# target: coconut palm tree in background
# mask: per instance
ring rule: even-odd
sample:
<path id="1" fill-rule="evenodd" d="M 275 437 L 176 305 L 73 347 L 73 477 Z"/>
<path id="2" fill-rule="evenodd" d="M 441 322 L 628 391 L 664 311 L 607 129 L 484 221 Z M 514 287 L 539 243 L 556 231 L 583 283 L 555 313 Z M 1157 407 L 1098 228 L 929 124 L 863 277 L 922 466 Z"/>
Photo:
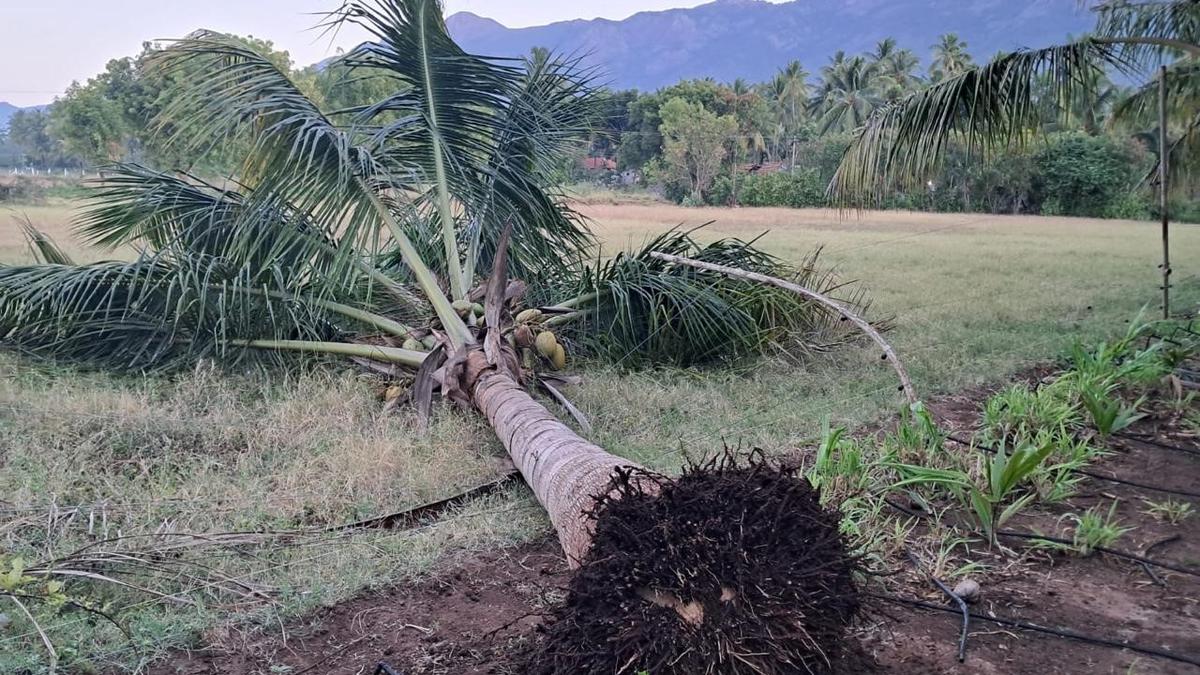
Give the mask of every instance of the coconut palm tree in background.
<path id="1" fill-rule="evenodd" d="M 890 103 L 914 91 L 924 83 L 916 71 L 920 64 L 919 58 L 911 50 L 899 48 L 895 39 L 888 37 L 878 42 L 871 58 L 876 65 L 880 75 L 882 97 Z"/>
<path id="2" fill-rule="evenodd" d="M 1166 153 L 1175 187 L 1190 185 L 1200 158 L 1200 3 L 1196 0 L 1164 0 L 1137 2 L 1113 0 L 1095 6 L 1096 25 L 1092 35 L 1064 45 L 1007 53 L 980 67 L 972 67 L 877 111 L 855 135 L 829 188 L 834 199 L 843 204 L 875 203 L 892 188 L 918 186 L 938 169 L 952 140 L 961 141 L 970 152 L 988 153 L 1015 143 L 1020 144 L 1045 125 L 1044 105 L 1049 104 L 1062 117 L 1078 111 L 1080 103 L 1095 100 L 1107 70 L 1148 79 L 1113 110 L 1115 119 L 1142 128 L 1156 123 L 1158 79 L 1151 71 L 1161 63 L 1166 66 L 1170 139 Z"/>
<path id="3" fill-rule="evenodd" d="M 879 88 L 880 82 L 880 65 L 864 56 L 847 57 L 839 51 L 822 70 L 822 83 L 811 105 L 811 109 L 818 116 L 818 127 L 822 133 L 854 130 L 866 122 L 883 101 Z"/>
<path id="4" fill-rule="evenodd" d="M 930 80 L 936 83 L 956 76 L 973 67 L 975 63 L 968 51 L 968 45 L 954 33 L 948 33 L 940 36 L 938 42 L 932 46 L 933 56 L 930 68 Z"/>
<path id="5" fill-rule="evenodd" d="M 734 205 L 738 204 L 738 190 L 741 167 L 743 159 L 761 156 L 766 147 L 765 138 L 752 122 L 749 113 L 751 108 L 759 99 L 759 93 L 743 78 L 736 78 L 725 93 L 726 103 L 738 125 L 736 134 L 731 140 L 732 157 L 731 168 L 732 201 Z"/>
<path id="6" fill-rule="evenodd" d="M 139 248 L 136 260 L 76 265 L 39 238 L 43 265 L 0 267 L 0 342 L 28 353 L 126 372 L 181 367 L 203 358 L 230 363 L 279 359 L 290 352 L 350 358 L 377 371 L 416 373 L 412 398 L 426 415 L 434 392 L 485 415 L 547 511 L 572 562 L 582 560 L 591 541 L 584 513 L 626 461 L 592 444 L 560 422 L 527 392 L 543 372 L 564 366 L 567 346 L 625 364 L 643 361 L 685 364 L 734 358 L 821 332 L 827 319 L 794 296 L 653 259 L 650 250 L 689 256 L 779 276 L 797 273 L 742 242 L 724 241 L 702 248 L 680 231 L 660 236 L 642 251 L 587 265 L 594 241 L 584 224 L 548 186 L 548 173 L 588 134 L 596 100 L 587 79 L 573 65 L 544 55 L 520 65 L 467 55 L 449 38 L 437 0 L 350 0 L 327 19 L 329 29 L 351 22 L 369 31 L 372 40 L 341 58 L 357 77 L 383 80 L 388 97 L 348 110 L 324 112 L 276 64 L 225 35 L 202 31 L 172 44 L 156 57 L 155 68 L 206 74 L 182 80 L 159 124 L 175 146 L 196 153 L 238 137 L 249 150 L 238 176 L 219 183 L 134 165 L 111 166 L 90 200 L 79 232 L 94 245 Z M 818 286 L 833 280 L 815 276 L 800 280 Z"/>
<path id="7" fill-rule="evenodd" d="M 802 124 L 807 116 L 807 103 L 811 95 L 808 80 L 809 75 L 799 61 L 792 61 L 773 78 L 769 87 L 781 124 L 782 134 L 788 141 L 790 165 L 794 165 L 796 161 L 796 149 Z"/>

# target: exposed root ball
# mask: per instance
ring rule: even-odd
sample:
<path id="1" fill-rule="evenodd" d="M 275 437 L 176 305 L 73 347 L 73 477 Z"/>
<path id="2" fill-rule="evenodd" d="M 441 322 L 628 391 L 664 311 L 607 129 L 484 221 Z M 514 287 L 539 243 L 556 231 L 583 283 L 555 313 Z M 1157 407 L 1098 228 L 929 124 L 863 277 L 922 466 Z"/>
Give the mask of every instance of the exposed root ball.
<path id="1" fill-rule="evenodd" d="M 537 674 L 633 675 L 644 671 L 656 675 L 827 673 L 845 648 L 845 630 L 860 608 L 854 575 L 857 565 L 838 530 L 839 514 L 821 508 L 817 493 L 805 479 L 788 470 L 770 466 L 759 457 L 744 467 L 728 455 L 705 465 L 691 467 L 675 482 L 638 472 L 619 476 L 613 493 L 597 502 L 594 540 L 587 559 L 572 580 L 567 601 L 557 612 L 527 670 Z"/>

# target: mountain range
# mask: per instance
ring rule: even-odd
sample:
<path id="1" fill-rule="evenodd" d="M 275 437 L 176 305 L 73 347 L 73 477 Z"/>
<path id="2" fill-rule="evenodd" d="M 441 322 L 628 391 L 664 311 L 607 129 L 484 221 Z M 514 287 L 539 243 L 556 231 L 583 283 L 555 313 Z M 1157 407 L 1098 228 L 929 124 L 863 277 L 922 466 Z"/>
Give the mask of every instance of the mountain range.
<path id="1" fill-rule="evenodd" d="M 22 108 L 4 101 L 0 101 L 0 132 L 7 129 L 11 117 L 21 110 L 39 110 L 48 107 L 44 105 L 40 106 L 33 106 L 29 108 Z"/>
<path id="2" fill-rule="evenodd" d="M 7 129 L 9 120 L 20 108 L 7 102 L 0 101 L 0 131 Z"/>
<path id="3" fill-rule="evenodd" d="M 535 46 L 584 57 L 585 64 L 598 68 L 601 80 L 612 87 L 653 90 L 687 78 L 709 77 L 727 82 L 740 77 L 753 82 L 767 80 L 789 61 L 798 60 L 814 75 L 838 49 L 852 54 L 871 50 L 878 41 L 889 36 L 897 39 L 900 47 L 911 49 L 928 65 L 931 47 L 942 33 L 958 33 L 978 62 L 986 60 L 996 52 L 1054 44 L 1091 28 L 1092 16 L 1074 0 L 798 0 L 773 4 L 764 0 L 718 0 L 692 8 L 638 13 L 623 20 L 574 20 L 527 28 L 509 28 L 496 21 L 467 12 L 456 13 L 446 20 L 451 34 L 469 53 L 501 57 L 524 56 Z"/>

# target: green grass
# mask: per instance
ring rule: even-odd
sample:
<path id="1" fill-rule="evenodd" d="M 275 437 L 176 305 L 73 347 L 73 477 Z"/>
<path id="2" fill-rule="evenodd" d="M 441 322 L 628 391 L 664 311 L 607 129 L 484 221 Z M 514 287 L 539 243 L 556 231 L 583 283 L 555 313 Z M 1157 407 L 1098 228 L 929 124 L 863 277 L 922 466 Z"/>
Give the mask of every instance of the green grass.
<path id="1" fill-rule="evenodd" d="M 203 369 L 170 377 L 116 377 L 37 365 L 0 357 L 0 528 L 8 554 L 38 560 L 68 552 L 104 536 L 315 528 L 399 510 L 498 476 L 501 449 L 479 418 L 442 406 L 429 433 L 419 432 L 410 413 L 381 414 L 376 382 L 343 366 L 269 374 L 219 374 Z M 1025 365 L 1062 355 L 1076 338 L 1091 341 L 1121 333 L 1140 307 L 1157 302 L 1158 231 L 1151 224 L 1077 219 L 892 213 L 847 214 L 776 209 L 683 209 L 660 204 L 582 204 L 609 251 L 671 227 L 717 220 L 700 238 L 767 235 L 760 244 L 791 261 L 824 244 L 826 262 L 870 286 L 876 317 L 892 316 L 891 337 L 921 393 L 927 396 L 985 382 L 999 382 Z M 312 608 L 427 572 L 452 556 L 528 540 L 546 531 L 547 522 L 522 488 L 415 532 L 263 539 L 234 551 L 206 544 L 183 555 L 269 589 L 275 603 L 249 602 L 207 589 L 190 594 L 197 606 L 180 608 L 132 592 L 88 589 L 87 595 L 127 620 L 134 639 L 76 610 L 36 610 L 64 665 L 80 659 L 97 667 L 130 670 L 171 646 L 191 644 L 200 632 L 233 621 L 270 626 Z M 836 426 L 854 427 L 899 409 L 895 375 L 875 350 L 861 346 L 797 361 L 780 358 L 738 370 L 658 370 L 629 373 L 612 366 L 586 368 L 584 384 L 568 393 L 594 424 L 592 439 L 616 453 L 671 471 L 684 457 L 718 450 L 725 442 L 782 451 L 820 439 L 825 415 Z M 40 640 L 13 607 L 0 607 L 14 622 L 0 633 L 0 672 L 35 672 L 47 662 Z M 1200 301 L 1194 261 L 1200 260 L 1200 226 L 1177 226 L 1174 231 L 1178 307 Z M 83 250 L 68 239 L 69 202 L 18 208 L 81 260 L 126 255 Z M 0 263 L 29 261 L 17 224 L 0 209 Z M 187 579 L 158 574 L 146 581 L 160 588 L 188 588 Z M 139 553 L 160 539 L 128 540 L 122 550 Z"/>

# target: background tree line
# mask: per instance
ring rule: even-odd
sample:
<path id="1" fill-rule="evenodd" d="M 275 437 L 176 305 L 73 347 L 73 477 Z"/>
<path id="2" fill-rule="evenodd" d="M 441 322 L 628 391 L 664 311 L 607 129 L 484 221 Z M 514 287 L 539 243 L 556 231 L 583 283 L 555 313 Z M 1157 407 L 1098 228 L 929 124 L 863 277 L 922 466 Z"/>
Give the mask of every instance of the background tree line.
<path id="1" fill-rule="evenodd" d="M 155 67 L 153 58 L 163 50 L 159 44 L 145 43 L 140 55 L 110 60 L 104 71 L 83 83 L 74 83 L 46 109 L 18 111 L 10 121 L 7 131 L 0 132 L 0 166 L 27 166 L 43 169 L 94 167 L 121 161 L 206 174 L 227 175 L 235 170 L 233 158 L 244 156 L 246 139 L 224 138 L 200 155 L 186 155 L 162 142 L 175 130 L 163 128 L 164 110 L 179 94 L 184 81 L 203 74 L 187 74 Z M 298 70 L 286 51 L 277 50 L 271 42 L 251 37 L 230 36 L 235 42 L 267 57 L 291 76 L 309 97 L 333 109 L 351 106 L 383 95 L 380 82 L 350 76 L 345 67 L 315 65 Z M 173 118 L 187 119 L 183 111 L 176 111 Z"/>
<path id="2" fill-rule="evenodd" d="M 660 187 L 667 197 L 684 204 L 771 206 L 824 206 L 826 188 L 853 133 L 881 108 L 977 66 L 967 44 L 953 34 L 945 34 L 933 46 L 927 68 L 914 53 L 890 38 L 879 41 L 872 51 L 860 54 L 835 53 L 815 76 L 799 62 L 786 63 L 770 81 L 720 83 L 710 79 L 683 81 L 655 92 L 608 91 L 608 112 L 587 152 L 614 160 L 618 171 L 636 172 L 643 183 Z M 1068 112 L 1058 109 L 1051 80 L 1040 81 L 1034 94 L 1045 135 L 982 160 L 960 147 L 949 147 L 945 163 L 922 189 L 891 193 L 886 206 L 912 209 L 1133 218 L 1152 217 L 1156 208 L 1145 179 L 1157 157 L 1155 108 L 1144 105 L 1145 90 L 1116 84 L 1097 72 Z M 1200 219 L 1195 185 L 1178 197 L 1175 211 L 1181 218 Z M 574 179 L 586 177 L 576 169 Z"/>
<path id="3" fill-rule="evenodd" d="M 872 51 L 860 54 L 834 53 L 816 75 L 796 61 L 784 65 L 769 82 L 686 80 L 653 92 L 606 90 L 592 137 L 580 140 L 578 154 L 560 175 L 561 181 L 590 180 L 649 185 L 676 202 L 692 204 L 804 207 L 826 205 L 825 190 L 855 129 L 882 107 L 976 66 L 965 42 L 949 33 L 932 46 L 929 65 L 891 38 L 880 40 Z M 1064 123 L 1048 82 L 1041 82 L 1045 138 L 980 162 L 961 148 L 951 147 L 942 169 L 920 190 L 892 193 L 886 205 L 897 208 L 1138 218 L 1154 216 L 1154 201 L 1141 183 L 1156 158 L 1153 110 L 1136 104 L 1139 93 L 1097 74 Z M 121 160 L 218 176 L 235 173 L 232 158 L 245 155 L 245 139 L 225 138 L 201 155 L 184 157 L 160 143 L 164 107 L 177 95 L 181 73 L 165 73 L 151 65 L 159 46 L 147 42 L 139 55 L 110 61 L 104 72 L 83 83 L 76 83 L 47 110 L 19 112 L 0 141 L 0 165 L 48 168 L 95 166 Z M 351 77 L 343 67 L 318 65 L 297 69 L 287 54 L 266 41 L 247 37 L 235 39 L 287 70 L 308 96 L 331 109 L 350 108 L 385 95 L 383 82 Z M 1181 218 L 1200 219 L 1194 187 L 1180 198 L 1175 210 Z M 584 157 L 611 159 L 616 172 L 584 170 Z"/>

